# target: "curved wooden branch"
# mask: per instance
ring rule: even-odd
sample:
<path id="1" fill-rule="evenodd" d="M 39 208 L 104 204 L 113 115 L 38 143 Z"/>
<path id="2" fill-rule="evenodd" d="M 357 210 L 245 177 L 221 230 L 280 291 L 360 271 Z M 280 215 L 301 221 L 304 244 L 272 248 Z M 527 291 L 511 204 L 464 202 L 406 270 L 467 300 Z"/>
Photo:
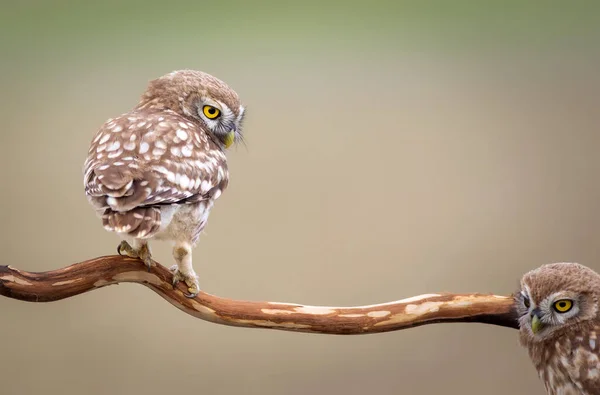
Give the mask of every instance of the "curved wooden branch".
<path id="1" fill-rule="evenodd" d="M 181 310 L 198 318 L 220 324 L 243 327 L 266 328 L 290 331 L 329 334 L 367 334 L 399 330 L 432 323 L 455 322 L 477 322 L 518 329 L 512 296 L 472 294 L 450 294 L 444 293 L 426 294 L 392 302 L 366 306 L 348 307 L 307 306 L 289 303 L 244 301 L 227 299 L 201 292 L 195 299 L 184 297 L 185 285 L 181 284 L 174 288 L 171 284 L 172 274 L 163 266 L 157 263 L 149 272 L 139 260 L 120 256 L 105 256 L 75 264 L 57 270 L 36 273 L 23 271 L 7 266 L 0 266 L 0 294 L 10 298 L 33 302 L 50 302 L 70 297 L 109 285 L 128 282 L 143 284 Z"/>

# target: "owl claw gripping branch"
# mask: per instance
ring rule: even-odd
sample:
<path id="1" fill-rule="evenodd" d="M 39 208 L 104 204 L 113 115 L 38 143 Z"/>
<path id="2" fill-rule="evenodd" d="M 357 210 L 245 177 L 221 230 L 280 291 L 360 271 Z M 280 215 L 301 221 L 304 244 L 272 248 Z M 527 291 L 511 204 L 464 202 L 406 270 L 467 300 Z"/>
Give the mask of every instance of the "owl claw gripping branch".
<path id="1" fill-rule="evenodd" d="M 137 258 L 143 261 L 147 267 L 149 272 L 153 264 L 150 252 L 147 244 L 143 244 L 140 248 L 136 250 L 127 243 L 124 239 L 117 248 L 118 255 L 123 255 L 134 258 Z"/>
<path id="2" fill-rule="evenodd" d="M 225 151 L 242 137 L 242 126 L 245 110 L 236 92 L 219 79 L 200 71 L 183 70 L 170 73 L 150 82 L 137 105 L 130 111 L 106 121 L 93 138 L 84 167 L 84 185 L 86 197 L 100 218 L 105 229 L 118 234 L 122 240 L 117 249 L 118 254 L 141 259 L 149 269 L 153 265 L 149 240 L 163 240 L 173 243 L 173 256 L 176 264 L 172 268 L 174 285 L 183 280 L 188 287 L 188 297 L 195 297 L 200 289 L 197 276 L 192 265 L 192 250 L 197 244 L 215 201 L 228 186 L 229 176 Z"/>

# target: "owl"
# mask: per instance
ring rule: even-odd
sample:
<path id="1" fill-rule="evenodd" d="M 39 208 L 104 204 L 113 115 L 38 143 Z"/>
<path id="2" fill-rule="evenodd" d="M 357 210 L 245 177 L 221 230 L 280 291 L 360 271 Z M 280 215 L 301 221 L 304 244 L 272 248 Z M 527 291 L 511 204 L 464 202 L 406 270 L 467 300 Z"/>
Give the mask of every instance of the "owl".
<path id="1" fill-rule="evenodd" d="M 600 394 L 600 322 L 599 302 L 600 298 L 600 275 L 589 268 L 576 263 L 554 263 L 542 266 L 525 274 L 521 281 L 521 289 L 515 295 L 520 328 L 520 340 L 522 345 L 527 348 L 529 355 L 548 394 L 563 395 L 575 394 L 582 395 Z"/>
<path id="2" fill-rule="evenodd" d="M 184 281 L 188 288 L 187 297 L 195 297 L 200 289 L 198 279 L 192 264 L 192 250 L 197 244 L 215 202 L 227 187 L 230 180 L 225 152 L 235 143 L 243 140 L 242 127 L 245 110 L 237 93 L 222 81 L 204 72 L 191 70 L 179 70 L 150 81 L 138 103 L 128 112 L 106 121 L 93 137 L 83 169 L 85 195 L 107 231 L 116 233 L 121 240 L 117 250 L 118 254 L 139 258 L 149 267 L 153 264 L 149 240 L 171 242 L 175 264 L 171 268 L 174 286 L 180 281 Z"/>

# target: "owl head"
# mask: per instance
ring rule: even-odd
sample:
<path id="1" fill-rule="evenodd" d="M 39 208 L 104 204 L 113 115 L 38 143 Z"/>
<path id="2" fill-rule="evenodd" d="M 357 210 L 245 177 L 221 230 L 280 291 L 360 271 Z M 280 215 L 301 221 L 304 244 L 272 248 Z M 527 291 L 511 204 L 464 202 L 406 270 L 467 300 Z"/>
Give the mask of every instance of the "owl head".
<path id="1" fill-rule="evenodd" d="M 521 289 L 515 295 L 521 334 L 527 342 L 538 342 L 556 338 L 575 326 L 598 320 L 599 309 L 598 302 L 600 298 L 600 275 L 585 266 L 575 263 L 554 263 L 544 265 L 525 274 L 521 281 Z"/>
<path id="2" fill-rule="evenodd" d="M 237 93 L 221 80 L 209 74 L 194 70 L 177 70 L 149 82 L 147 89 L 143 94 L 137 108 L 143 108 L 147 110 L 171 110 L 199 124 L 226 148 L 243 139 L 242 130 L 242 125 L 245 113 L 245 108 L 242 104 Z"/>

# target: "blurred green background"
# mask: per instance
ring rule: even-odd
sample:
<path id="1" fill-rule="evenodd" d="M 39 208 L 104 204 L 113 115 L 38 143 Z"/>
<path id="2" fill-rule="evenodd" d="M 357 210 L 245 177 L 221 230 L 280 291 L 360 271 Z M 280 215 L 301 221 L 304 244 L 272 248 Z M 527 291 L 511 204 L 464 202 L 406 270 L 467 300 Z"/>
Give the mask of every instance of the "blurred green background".
<path id="1" fill-rule="evenodd" d="M 2 247 L 5 263 L 30 271 L 48 270 L 114 251 L 119 240 L 104 230 L 84 198 L 81 169 L 93 134 L 105 120 L 133 108 L 149 80 L 179 68 L 195 68 L 214 74 L 236 89 L 247 106 L 246 143 L 229 153 L 231 184 L 215 207 L 194 258 L 205 291 L 232 298 L 330 305 L 372 304 L 435 291 L 512 293 L 523 273 L 549 261 L 576 261 L 599 270 L 600 71 L 600 8 L 597 1 L 410 2 L 154 1 L 32 1 L 3 4 L 0 14 L 1 162 Z M 222 327 L 188 317 L 140 285 L 119 285 L 51 304 L 32 304 L 0 299 L 3 345 L 0 379 L 1 394 L 162 394 L 170 392 L 217 394 L 365 394 L 544 394 L 543 389 L 514 330 L 471 324 L 434 325 L 393 333 L 352 337 L 325 336 Z M 154 244 L 155 257 L 164 264 L 172 264 L 168 245 Z"/>

